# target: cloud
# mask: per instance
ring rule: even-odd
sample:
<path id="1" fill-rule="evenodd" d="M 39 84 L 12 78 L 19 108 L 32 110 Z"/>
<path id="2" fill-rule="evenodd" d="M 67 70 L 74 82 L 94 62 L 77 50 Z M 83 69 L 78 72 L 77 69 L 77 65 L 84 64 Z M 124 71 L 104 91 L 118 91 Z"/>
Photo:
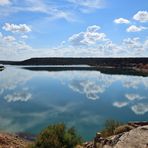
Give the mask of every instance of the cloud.
<path id="1" fill-rule="evenodd" d="M 6 95 L 4 98 L 8 103 L 13 102 L 18 102 L 18 101 L 22 102 L 26 102 L 31 99 L 32 95 L 29 93 L 25 91 L 20 92 Z"/>
<path id="2" fill-rule="evenodd" d="M 114 101 L 113 106 L 120 108 L 124 107 L 128 105 L 128 102 L 115 102 Z"/>
<path id="3" fill-rule="evenodd" d="M 125 97 L 129 100 L 131 101 L 144 99 L 146 97 L 141 96 L 137 94 L 125 94 Z"/>
<path id="4" fill-rule="evenodd" d="M 130 25 L 132 26 L 128 27 L 126 31 L 129 32 L 139 32 L 144 30 L 148 28 L 141 26 L 138 27 L 134 25 Z"/>
<path id="5" fill-rule="evenodd" d="M 104 0 L 68 0 L 66 1 L 76 4 L 74 5 L 78 5 L 84 7 L 96 9 L 104 7 Z"/>
<path id="6" fill-rule="evenodd" d="M 131 49 L 129 48 L 134 49 L 134 51 L 142 49 L 141 50 L 141 52 L 143 48 L 144 48 L 142 43 L 140 42 L 140 38 L 136 37 L 132 38 L 128 38 L 123 40 L 123 46 L 127 49 Z"/>
<path id="7" fill-rule="evenodd" d="M 85 32 L 81 32 L 77 34 L 72 35 L 69 39 L 69 41 L 72 45 L 77 46 L 88 46 L 96 44 L 97 42 L 104 41 L 106 36 L 105 33 L 101 33 L 97 31 L 101 28 L 99 26 L 93 25 L 94 26 L 89 26 Z"/>
<path id="8" fill-rule="evenodd" d="M 126 56 L 129 55 L 136 57 L 137 57 L 137 55 L 140 57 L 146 57 L 144 56 L 148 55 L 148 46 L 146 46 L 147 42 L 147 40 L 141 41 L 142 40 L 138 37 L 133 37 L 135 38 L 128 38 L 123 40 L 122 47 L 123 47 L 126 52 L 127 50 Z"/>
<path id="9" fill-rule="evenodd" d="M 21 5 L 19 1 L 20 0 L 16 0 L 12 2 L 11 5 L 6 6 L 0 9 L 0 15 L 1 17 L 5 17 L 11 15 L 15 13 L 29 12 L 33 13 L 37 13 L 44 14 L 45 17 L 44 18 L 51 20 L 60 19 L 64 19 L 64 20 L 72 22 L 72 21 L 76 21 L 76 19 L 75 15 L 72 11 L 72 9 L 68 9 L 64 8 L 67 6 L 61 8 L 60 5 L 56 5 L 55 3 L 44 1 L 46 0 L 37 0 L 39 1 L 33 0 L 24 0 Z"/>
<path id="10" fill-rule="evenodd" d="M 9 31 L 15 33 L 15 32 L 22 33 L 31 32 L 31 28 L 25 24 L 20 24 L 16 25 L 16 24 L 5 23 L 5 25 L 1 28 L 5 30 L 5 31 Z"/>
<path id="11" fill-rule="evenodd" d="M 12 60 L 22 60 L 33 57 L 47 57 L 47 55 L 52 57 L 106 57 L 137 57 L 137 55 L 142 56 L 140 57 L 148 55 L 148 40 L 144 38 L 135 37 L 133 38 L 126 38 L 122 40 L 117 44 L 107 37 L 105 33 L 101 32 L 100 31 L 101 27 L 97 25 L 93 25 L 87 27 L 86 31 L 75 34 L 71 36 L 57 47 L 49 48 L 33 48 L 28 44 L 25 42 L 25 38 L 27 38 L 27 36 L 23 34 L 18 34 L 21 35 L 17 37 L 15 33 L 16 40 L 10 39 L 12 41 L 8 43 L 7 41 L 3 39 L 5 37 L 1 32 L 0 35 L 0 53 L 1 51 L 0 58 L 2 60 L 6 60 L 8 56 Z"/>
<path id="12" fill-rule="evenodd" d="M 4 36 L 1 32 L 0 35 L 0 59 L 2 60 L 4 59 L 5 61 L 8 57 L 12 60 L 21 59 L 25 59 L 27 56 L 27 58 L 31 56 L 32 54 L 32 47 L 25 43 L 26 42 L 22 40 L 24 39 L 19 38 L 21 39 L 17 38 L 17 39 L 13 36 Z"/>
<path id="13" fill-rule="evenodd" d="M 26 39 L 28 39 L 28 36 L 26 35 L 22 35 L 21 38 Z"/>
<path id="14" fill-rule="evenodd" d="M 138 103 L 137 105 L 133 105 L 131 108 L 134 113 L 138 115 L 143 115 L 148 112 L 148 104 Z"/>
<path id="15" fill-rule="evenodd" d="M 141 22 L 148 22 L 148 11 L 138 11 L 133 17 L 133 19 Z"/>
<path id="16" fill-rule="evenodd" d="M 94 26 L 90 26 L 87 28 L 87 32 L 93 32 L 91 33 L 96 32 L 101 29 L 101 27 L 96 25 L 92 25 Z"/>
<path id="17" fill-rule="evenodd" d="M 7 42 L 12 42 L 16 40 L 15 37 L 11 36 L 5 36 L 4 35 L 3 40 Z"/>
<path id="18" fill-rule="evenodd" d="M 10 0 L 0 0 L 0 6 L 2 6 L 7 5 L 11 3 Z"/>
<path id="19" fill-rule="evenodd" d="M 116 20 L 115 18 L 114 23 L 119 24 L 129 24 L 131 22 L 128 20 L 123 18 L 119 18 L 117 19 Z"/>

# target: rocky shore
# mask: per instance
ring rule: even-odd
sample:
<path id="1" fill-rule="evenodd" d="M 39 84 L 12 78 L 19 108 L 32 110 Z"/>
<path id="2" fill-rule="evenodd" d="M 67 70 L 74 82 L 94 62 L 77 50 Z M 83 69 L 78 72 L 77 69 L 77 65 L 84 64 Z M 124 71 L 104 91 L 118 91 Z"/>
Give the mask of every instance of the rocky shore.
<path id="1" fill-rule="evenodd" d="M 118 127 L 115 130 L 115 131 L 114 135 L 107 137 L 102 137 L 101 133 L 97 132 L 95 137 L 93 141 L 87 142 L 80 146 L 75 147 L 78 148 L 148 148 L 148 122 L 129 122 L 128 124 L 122 125 Z M 35 137 L 34 136 L 30 136 L 20 133 L 22 134 L 14 134 L 4 133 L 0 133 L 0 148 L 26 148 L 30 147 L 30 145 L 34 143 L 35 139 Z"/>
<path id="2" fill-rule="evenodd" d="M 31 141 L 24 138 L 20 137 L 16 134 L 4 133 L 0 133 L 0 148 L 28 148 L 28 147 L 32 142 Z"/>
<path id="3" fill-rule="evenodd" d="M 148 122 L 129 122 L 128 124 L 124 125 L 123 125 L 119 127 L 115 130 L 115 134 L 112 136 L 105 138 L 104 139 L 101 135 L 101 133 L 97 133 L 95 139 L 94 137 L 94 141 L 84 143 L 82 148 L 148 148 Z"/>

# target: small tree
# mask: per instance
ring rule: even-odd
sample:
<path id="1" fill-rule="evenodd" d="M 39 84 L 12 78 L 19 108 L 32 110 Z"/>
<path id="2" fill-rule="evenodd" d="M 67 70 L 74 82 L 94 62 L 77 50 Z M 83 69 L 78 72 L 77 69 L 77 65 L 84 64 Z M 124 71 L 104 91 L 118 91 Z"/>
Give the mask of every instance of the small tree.
<path id="1" fill-rule="evenodd" d="M 73 148 L 77 145 L 82 143 L 82 141 L 81 137 L 79 137 L 76 133 L 76 132 L 74 128 L 68 128 L 63 124 L 54 124 L 56 125 L 51 125 L 41 132 L 37 138 L 37 139 L 34 146 L 36 148 Z"/>

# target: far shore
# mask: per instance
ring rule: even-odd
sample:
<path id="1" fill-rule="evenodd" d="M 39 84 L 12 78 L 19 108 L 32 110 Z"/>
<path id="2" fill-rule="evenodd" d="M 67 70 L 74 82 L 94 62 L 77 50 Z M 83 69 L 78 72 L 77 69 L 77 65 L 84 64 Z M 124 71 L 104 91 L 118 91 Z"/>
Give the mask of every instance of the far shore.
<path id="1" fill-rule="evenodd" d="M 21 66 L 29 70 L 40 70 L 55 71 L 74 70 L 92 70 L 99 71 L 103 73 L 110 74 L 122 74 L 142 76 L 148 76 L 148 58 L 146 57 L 139 57 L 133 58 L 135 57 L 119 58 L 85 58 L 61 57 L 48 57 L 46 58 L 33 58 L 22 61 L 0 61 L 0 64 L 6 65 L 10 65 Z"/>

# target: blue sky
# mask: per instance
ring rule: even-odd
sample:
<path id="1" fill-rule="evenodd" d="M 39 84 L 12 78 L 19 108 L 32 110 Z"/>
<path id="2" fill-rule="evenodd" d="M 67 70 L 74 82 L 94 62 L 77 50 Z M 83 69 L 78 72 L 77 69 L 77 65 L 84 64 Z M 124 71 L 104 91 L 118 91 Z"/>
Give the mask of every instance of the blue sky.
<path id="1" fill-rule="evenodd" d="M 0 60 L 10 59 L 15 60 L 24 59 L 32 57 L 51 57 L 49 56 L 55 57 L 59 56 L 66 57 L 76 56 L 77 57 L 105 57 L 112 56 L 116 57 L 127 56 L 148 56 L 148 1 L 146 0 L 97 0 L 20 0 L 0 0 Z"/>

